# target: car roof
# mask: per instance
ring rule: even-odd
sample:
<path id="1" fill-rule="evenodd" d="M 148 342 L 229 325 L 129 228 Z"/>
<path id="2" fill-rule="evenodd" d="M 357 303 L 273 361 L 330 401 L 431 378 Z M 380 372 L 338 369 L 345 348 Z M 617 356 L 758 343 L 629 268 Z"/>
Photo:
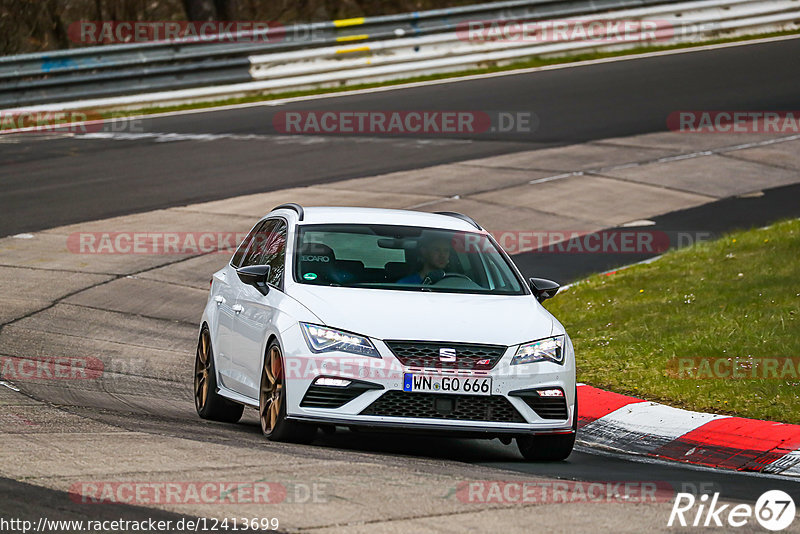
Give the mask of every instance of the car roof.
<path id="1" fill-rule="evenodd" d="M 450 230 L 476 232 L 480 230 L 466 220 L 453 216 L 419 211 L 355 207 L 304 207 L 302 224 L 378 224 L 438 228 Z"/>

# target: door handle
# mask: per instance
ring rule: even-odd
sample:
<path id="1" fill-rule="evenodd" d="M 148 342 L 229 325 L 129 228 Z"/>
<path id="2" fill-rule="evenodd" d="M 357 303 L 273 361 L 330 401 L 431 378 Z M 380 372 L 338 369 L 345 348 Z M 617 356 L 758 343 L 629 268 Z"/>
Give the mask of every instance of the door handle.
<path id="1" fill-rule="evenodd" d="M 231 309 L 237 314 L 241 313 L 244 309 L 242 305 L 238 304 L 234 304 Z"/>
<path id="2" fill-rule="evenodd" d="M 216 305 L 221 305 L 225 303 L 225 298 L 219 295 L 214 297 L 214 301 L 218 304 Z"/>

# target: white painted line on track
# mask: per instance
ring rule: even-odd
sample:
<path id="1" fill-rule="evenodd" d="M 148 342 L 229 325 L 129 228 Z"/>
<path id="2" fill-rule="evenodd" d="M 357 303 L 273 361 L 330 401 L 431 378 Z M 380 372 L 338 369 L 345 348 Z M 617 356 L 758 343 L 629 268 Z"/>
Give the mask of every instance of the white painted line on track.
<path id="1" fill-rule="evenodd" d="M 20 392 L 19 388 L 18 388 L 12 384 L 5 381 L 0 381 L 0 386 L 4 386 L 16 392 Z"/>
<path id="2" fill-rule="evenodd" d="M 699 152 L 665 157 L 657 159 L 655 162 L 659 163 L 663 163 L 683 160 L 712 155 L 715 152 L 711 151 L 701 151 Z"/>
<path id="3" fill-rule="evenodd" d="M 644 166 L 659 163 L 667 163 L 726 153 L 734 151 L 767 146 L 779 143 L 792 141 L 800 139 L 800 134 L 735 145 L 672 156 L 664 157 L 639 162 L 627 163 L 579 171 L 568 172 L 529 181 L 530 185 L 590 174 L 602 174 L 613 171 Z M 609 178 L 615 179 L 613 176 Z"/>

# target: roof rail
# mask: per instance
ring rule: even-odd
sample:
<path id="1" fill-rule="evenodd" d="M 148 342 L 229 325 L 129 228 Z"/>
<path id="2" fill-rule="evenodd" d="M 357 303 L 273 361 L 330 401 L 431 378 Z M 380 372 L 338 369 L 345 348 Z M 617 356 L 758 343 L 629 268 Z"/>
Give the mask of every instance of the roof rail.
<path id="1" fill-rule="evenodd" d="M 299 221 L 303 221 L 304 217 L 304 211 L 303 207 L 296 203 L 286 203 L 275 207 L 272 211 L 283 209 L 287 209 L 295 211 L 298 215 Z"/>
<path id="2" fill-rule="evenodd" d="M 443 211 L 445 212 L 435 212 L 435 214 L 453 217 L 460 219 L 472 225 L 479 230 L 484 230 L 475 220 L 468 216 L 457 212 Z"/>

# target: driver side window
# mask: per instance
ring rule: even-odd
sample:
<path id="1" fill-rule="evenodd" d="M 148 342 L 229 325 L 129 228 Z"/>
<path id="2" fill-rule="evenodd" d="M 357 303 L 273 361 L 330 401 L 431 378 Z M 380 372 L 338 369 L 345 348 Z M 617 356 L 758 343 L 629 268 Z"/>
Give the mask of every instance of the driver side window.
<path id="1" fill-rule="evenodd" d="M 244 256 L 241 267 L 245 267 L 253 265 L 269 265 L 271 269 L 267 283 L 277 287 L 282 287 L 284 272 L 287 234 L 287 225 L 282 219 L 267 220 L 253 236 L 252 242 Z"/>
<path id="2" fill-rule="evenodd" d="M 285 268 L 286 256 L 287 232 L 287 226 L 284 221 L 278 220 L 272 232 L 271 239 L 266 252 L 261 261 L 261 264 L 270 265 L 271 268 L 268 283 L 277 287 L 282 288 Z"/>
<path id="3" fill-rule="evenodd" d="M 257 240 L 257 237 L 263 233 L 265 226 L 272 222 L 266 220 L 257 224 L 247 235 L 237 249 L 230 263 L 235 269 L 244 266 L 242 263 L 246 256 L 249 256 L 249 252 L 251 248 Z"/>

